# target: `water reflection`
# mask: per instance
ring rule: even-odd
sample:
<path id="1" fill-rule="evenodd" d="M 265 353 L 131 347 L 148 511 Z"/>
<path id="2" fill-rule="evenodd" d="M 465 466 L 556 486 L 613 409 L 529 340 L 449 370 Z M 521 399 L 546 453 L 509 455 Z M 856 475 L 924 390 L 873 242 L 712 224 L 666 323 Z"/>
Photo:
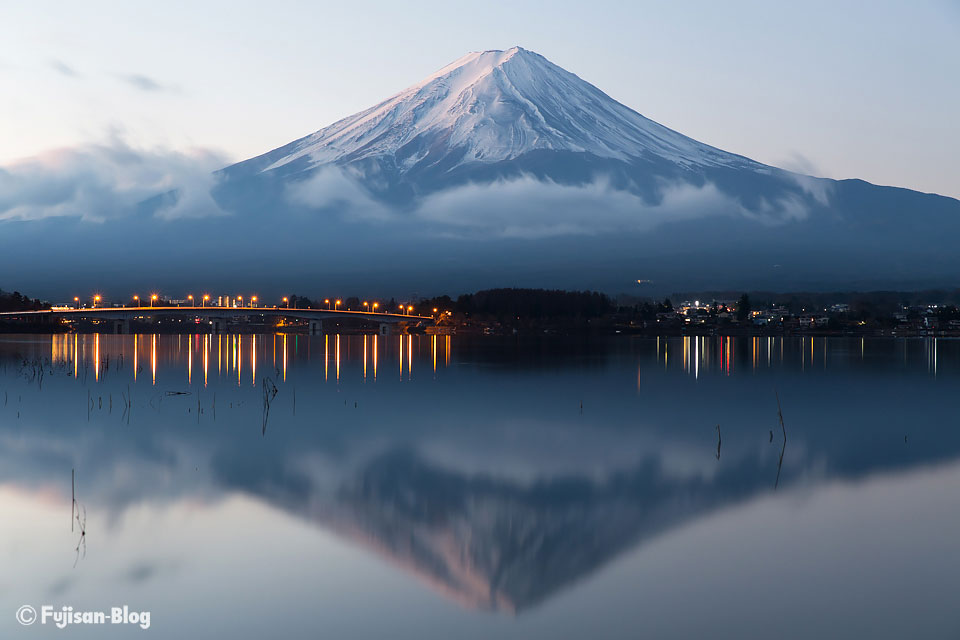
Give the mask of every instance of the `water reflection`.
<path id="1" fill-rule="evenodd" d="M 58 535 L 70 508 L 69 469 L 83 473 L 90 554 L 64 593 L 92 593 L 111 602 L 129 589 L 112 578 L 120 560 L 139 566 L 172 566 L 194 578 L 222 545 L 242 548 L 240 565 L 222 565 L 210 588 L 234 593 L 267 577 L 279 585 L 270 598 L 299 598 L 281 584 L 298 570 L 277 557 L 282 549 L 309 566 L 317 545 L 337 549 L 338 569 L 311 571 L 303 593 L 356 578 L 368 608 L 390 610 L 392 599 L 409 597 L 402 581 L 395 590 L 377 591 L 376 584 L 393 584 L 377 557 L 471 609 L 524 613 L 543 627 L 493 627 L 426 599 L 408 605 L 434 622 L 448 616 L 482 636 L 556 637 L 568 608 L 600 619 L 631 619 L 634 632 L 663 615 L 699 605 L 677 601 L 640 615 L 619 594 L 643 589 L 667 544 L 743 510 L 792 514 L 842 487 L 870 487 L 873 502 L 859 507 L 865 518 L 877 522 L 904 498 L 897 492 L 922 474 L 937 474 L 939 493 L 954 488 L 960 444 L 950 397 L 960 376 L 960 345 L 957 341 L 695 337 L 673 339 L 511 340 L 430 336 L 277 336 L 0 336 L 3 389 L 21 400 L 0 410 L 0 505 L 10 514 L 5 531 L 21 545 L 7 564 L 38 598 L 62 581 L 74 558 L 57 565 Z M 928 567 L 922 539 L 907 534 L 894 548 L 873 548 L 874 557 L 899 557 L 899 581 L 919 591 L 946 587 L 948 578 L 933 585 L 909 567 Z M 806 554 L 805 574 L 831 575 L 838 546 L 858 543 L 838 529 L 834 535 Z M 914 515 L 919 529 L 960 533 L 954 513 L 930 497 L 931 510 Z M 149 572 L 154 597 L 170 606 L 189 585 L 160 569 Z M 748 599 L 757 588 L 752 559 L 724 578 Z M 813 606 L 799 596 L 765 618 L 769 625 Z M 879 582 L 858 585 L 862 598 L 887 604 Z M 187 516 L 202 518 L 208 534 L 182 538 Z M 182 541 L 169 558 L 149 558 L 168 536 Z M 331 618 L 347 615 L 333 594 L 318 606 Z M 766 532 L 741 528 L 725 539 L 753 543 Z M 786 532 L 777 544 L 795 550 L 811 543 Z M 698 578 L 711 583 L 715 562 L 704 561 Z M 148 358 L 152 375 L 137 380 L 141 357 Z M 64 518 L 44 516 L 50 505 L 65 505 Z M 381 357 L 399 373 L 377 377 Z M 47 373 L 42 389 L 30 375 L 39 365 Z M 138 523 L 146 511 L 153 514 L 149 536 Z M 834 531 L 834 519 L 817 520 L 821 531 Z M 130 410 L 112 413 L 113 394 Z M 371 554 L 353 557 L 337 543 Z M 833 597 L 842 604 L 850 593 L 835 589 Z M 82 411 L 88 395 L 99 402 Z M 255 635 L 241 625 L 235 636 Z M 689 546 L 693 556 L 710 550 Z"/>

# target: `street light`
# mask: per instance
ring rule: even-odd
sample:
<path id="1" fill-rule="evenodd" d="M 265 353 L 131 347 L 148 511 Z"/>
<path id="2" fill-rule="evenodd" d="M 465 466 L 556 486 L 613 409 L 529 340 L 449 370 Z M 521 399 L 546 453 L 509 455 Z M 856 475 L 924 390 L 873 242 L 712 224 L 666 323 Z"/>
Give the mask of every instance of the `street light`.
<path id="1" fill-rule="evenodd" d="M 336 311 L 337 309 L 337 307 L 342 303 L 341 300 L 337 299 L 334 306 L 335 308 Z"/>
<path id="2" fill-rule="evenodd" d="M 257 298 L 258 300 L 257 296 L 252 296 L 251 299 L 251 306 L 254 307 L 256 306 Z"/>
<path id="3" fill-rule="evenodd" d="M 187 297 L 191 307 L 193 306 L 193 303 L 194 297 L 192 294 Z"/>
<path id="4" fill-rule="evenodd" d="M 93 308 L 96 308 L 96 304 L 101 301 L 101 296 L 99 295 L 95 295 L 93 298 L 94 305 L 93 303 Z"/>
<path id="5" fill-rule="evenodd" d="M 75 308 L 79 309 L 79 297 L 75 296 L 74 299 L 75 304 Z"/>
<path id="6" fill-rule="evenodd" d="M 369 304 L 367 301 L 365 301 L 362 303 L 365 308 L 365 311 L 367 310 L 366 308 L 368 308 Z"/>
<path id="7" fill-rule="evenodd" d="M 207 294 L 205 294 L 202 299 L 202 307 L 206 306 L 205 305 L 205 302 L 209 300 L 210 298 L 211 297 Z"/>
<path id="8" fill-rule="evenodd" d="M 289 310 L 289 301 L 288 297 L 283 297 L 282 300 L 283 304 L 284 302 L 286 306 Z"/>
<path id="9" fill-rule="evenodd" d="M 330 308 L 330 301 L 329 299 L 325 299 L 324 302 L 328 307 L 328 311 Z"/>
<path id="10" fill-rule="evenodd" d="M 150 303 L 151 309 L 154 305 L 154 302 L 158 300 L 158 295 L 156 294 L 151 294 L 151 305 Z"/>
<path id="11" fill-rule="evenodd" d="M 379 307 L 379 303 L 378 302 L 374 302 L 373 305 L 373 310 L 375 314 L 377 308 Z"/>
<path id="12" fill-rule="evenodd" d="M 407 309 L 408 309 L 408 315 L 411 315 L 414 308 L 411 304 Z"/>
<path id="13" fill-rule="evenodd" d="M 438 311 L 438 308 L 433 308 L 433 312 L 435 315 Z"/>
<path id="14" fill-rule="evenodd" d="M 239 307 L 242 308 L 243 306 L 243 296 L 237 296 L 237 300 L 239 304 Z"/>
<path id="15" fill-rule="evenodd" d="M 138 307 L 140 306 L 139 301 L 139 296 L 134 294 L 133 299 L 136 307 Z"/>

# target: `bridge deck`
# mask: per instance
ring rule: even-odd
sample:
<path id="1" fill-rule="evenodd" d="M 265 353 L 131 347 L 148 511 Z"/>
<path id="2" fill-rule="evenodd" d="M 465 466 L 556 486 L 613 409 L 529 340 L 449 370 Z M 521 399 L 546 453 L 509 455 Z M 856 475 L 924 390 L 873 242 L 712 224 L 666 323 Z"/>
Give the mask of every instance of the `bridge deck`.
<path id="1" fill-rule="evenodd" d="M 49 316 L 58 317 L 125 319 L 157 315 L 176 315 L 214 319 L 256 315 L 304 319 L 353 318 L 381 322 L 407 322 L 436 321 L 432 316 L 424 316 L 345 310 L 321 309 L 291 309 L 283 307 L 151 307 L 116 307 L 0 312 L 0 317 L 24 318 Z"/>

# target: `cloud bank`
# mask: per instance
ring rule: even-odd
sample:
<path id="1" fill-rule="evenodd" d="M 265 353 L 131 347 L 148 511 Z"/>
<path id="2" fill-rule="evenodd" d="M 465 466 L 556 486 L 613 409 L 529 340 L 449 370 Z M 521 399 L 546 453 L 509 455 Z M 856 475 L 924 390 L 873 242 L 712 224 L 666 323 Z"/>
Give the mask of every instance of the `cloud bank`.
<path id="1" fill-rule="evenodd" d="M 339 216 L 345 221 L 417 222 L 445 235 L 535 239 L 568 235 L 597 235 L 610 233 L 648 231 L 663 224 L 717 216 L 727 216 L 747 218 L 765 225 L 777 225 L 806 218 L 809 211 L 802 195 L 787 193 L 776 199 L 764 199 L 750 208 L 709 182 L 701 186 L 684 183 L 664 183 L 660 191 L 660 202 L 653 204 L 631 192 L 615 188 L 602 175 L 589 184 L 572 186 L 527 177 L 484 184 L 471 183 L 426 196 L 411 210 L 394 209 L 373 198 L 352 178 L 340 169 L 324 168 L 308 179 L 287 187 L 287 198 L 292 204 Z M 819 201 L 827 196 L 819 183 L 795 183 L 801 191 Z"/>
<path id="2" fill-rule="evenodd" d="M 603 175 L 584 185 L 569 185 L 527 176 L 484 184 L 470 183 L 420 197 L 414 207 L 397 208 L 378 200 L 348 173 L 336 167 L 326 167 L 309 178 L 286 186 L 274 212 L 280 213 L 286 208 L 306 210 L 330 222 L 386 224 L 414 224 L 430 236 L 528 239 L 644 232 L 666 224 L 721 216 L 751 220 L 767 227 L 807 218 L 811 203 L 826 204 L 830 182 L 782 171 L 785 187 L 779 195 L 760 198 L 747 206 L 711 182 L 698 185 L 681 182 L 660 184 L 658 202 L 651 202 L 637 194 L 614 186 Z M 180 151 L 135 148 L 116 135 L 106 142 L 56 150 L 0 166 L 0 220 L 34 220 L 67 216 L 97 223 L 140 213 L 165 221 L 227 215 L 211 195 L 220 179 L 216 170 L 228 163 L 222 155 L 208 150 Z"/>
<path id="3" fill-rule="evenodd" d="M 216 179 L 213 171 L 227 163 L 223 156 L 210 150 L 174 151 L 163 149 L 137 149 L 115 135 L 108 142 L 54 150 L 0 166 L 0 220 L 32 220 L 68 216 L 94 222 L 101 222 L 134 213 L 141 202 L 162 194 L 168 194 L 153 215 L 165 219 L 174 219 L 225 214 L 210 195 Z"/>

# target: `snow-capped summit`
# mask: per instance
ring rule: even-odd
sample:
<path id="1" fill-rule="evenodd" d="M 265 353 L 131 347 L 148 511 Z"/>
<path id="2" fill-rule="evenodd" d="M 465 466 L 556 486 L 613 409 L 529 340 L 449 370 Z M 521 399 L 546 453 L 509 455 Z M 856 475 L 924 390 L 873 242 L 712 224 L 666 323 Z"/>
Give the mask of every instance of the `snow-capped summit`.
<path id="1" fill-rule="evenodd" d="M 429 295 L 507 286 L 577 288 L 645 294 L 713 290 L 847 290 L 955 286 L 960 267 L 960 200 L 853 180 L 832 180 L 795 174 L 711 147 L 656 123 L 535 53 L 518 48 L 470 53 L 379 104 L 272 151 L 216 172 L 208 201 L 205 181 L 161 193 L 137 205 L 136 215 L 105 225 L 67 225 L 59 217 L 30 225 L 32 235 L 8 234 L 0 238 L 0 269 L 15 270 L 35 259 L 35 246 L 43 244 L 51 255 L 69 255 L 92 282 L 121 262 L 128 288 L 169 268 L 169 260 L 148 260 L 132 237 L 145 237 L 178 253 L 183 286 L 193 286 L 197 265 L 220 282 L 271 282 L 279 276 L 305 293 L 334 285 L 390 295 L 418 290 Z M 174 207 L 189 211 L 195 201 L 204 214 L 170 223 L 165 213 Z M 107 231 L 115 233 L 112 252 L 101 251 Z M 268 267 L 249 255 L 271 255 Z"/>
<path id="2" fill-rule="evenodd" d="M 375 156 L 391 156 L 402 171 L 409 171 L 421 163 L 432 164 L 448 158 L 451 153 L 459 155 L 447 168 L 474 162 L 488 163 L 513 159 L 533 150 L 559 150 L 590 153 L 600 157 L 628 160 L 650 154 L 687 164 L 735 164 L 736 157 L 685 137 L 646 118 L 610 98 L 600 90 L 535 53 L 516 46 L 505 51 L 494 50 L 470 53 L 429 77 L 369 109 L 331 125 L 295 143 L 294 148 L 265 168 L 269 171 L 306 156 L 312 165 L 330 162 L 348 162 Z"/>
<path id="3" fill-rule="evenodd" d="M 531 154 L 539 154 L 538 162 L 548 178 L 551 170 L 542 168 L 543 159 L 552 154 L 579 154 L 588 161 L 605 160 L 629 164 L 665 164 L 683 170 L 705 167 L 747 167 L 761 170 L 762 165 L 696 141 L 648 119 L 605 94 L 601 90 L 530 50 L 515 48 L 470 53 L 379 104 L 251 161 L 257 172 L 303 173 L 331 163 L 351 169 L 358 178 L 373 177 L 392 186 L 407 182 L 417 194 L 437 190 L 425 178 L 442 183 L 473 168 L 484 168 L 517 161 Z M 501 173 L 526 172 L 522 167 L 499 166 Z"/>

